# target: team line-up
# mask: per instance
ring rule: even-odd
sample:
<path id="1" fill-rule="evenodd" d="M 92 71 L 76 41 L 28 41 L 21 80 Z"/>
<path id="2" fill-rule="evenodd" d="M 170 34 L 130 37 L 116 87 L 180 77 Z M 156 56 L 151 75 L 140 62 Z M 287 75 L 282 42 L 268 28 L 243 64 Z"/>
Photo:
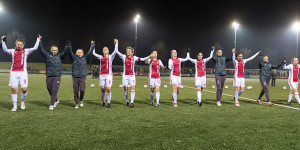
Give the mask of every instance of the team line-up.
<path id="1" fill-rule="evenodd" d="M 89 50 L 85 56 L 83 49 L 77 49 L 75 55 L 72 51 L 71 41 L 67 41 L 63 52 L 59 53 L 58 46 L 52 45 L 49 53 L 44 49 L 41 41 L 42 36 L 38 35 L 37 40 L 33 48 L 24 48 L 25 42 L 21 40 L 15 40 L 15 49 L 8 49 L 6 45 L 6 36 L 2 36 L 0 44 L 4 52 L 12 56 L 12 64 L 10 72 L 9 86 L 11 87 L 11 97 L 13 105 L 12 111 L 17 111 L 17 95 L 19 82 L 22 90 L 21 95 L 21 109 L 25 109 L 25 102 L 28 91 L 28 83 L 27 58 L 29 54 L 39 49 L 44 57 L 46 65 L 46 81 L 47 89 L 51 97 L 51 102 L 48 110 L 53 110 L 59 102 L 57 98 L 57 94 L 60 84 L 62 72 L 62 66 L 61 61 L 68 53 L 71 57 L 72 61 L 72 71 L 75 108 L 83 107 L 83 101 L 85 93 L 87 70 L 87 58 L 92 54 L 100 60 L 99 83 L 101 90 L 102 107 L 111 108 L 112 86 L 113 80 L 112 63 L 116 54 L 122 59 L 123 65 L 122 84 L 124 88 L 124 94 L 126 101 L 126 105 L 130 107 L 134 107 L 135 91 L 135 86 L 136 82 L 134 69 L 136 61 L 145 61 L 149 66 L 149 79 L 151 100 L 151 104 L 154 105 L 154 93 L 155 91 L 156 102 L 155 106 L 159 107 L 160 89 L 160 69 L 170 69 L 170 83 L 173 89 L 172 98 L 174 107 L 177 107 L 177 99 L 181 84 L 181 62 L 190 61 L 195 64 L 195 85 L 197 88 L 197 103 L 201 108 L 202 104 L 202 91 L 206 86 L 206 63 L 211 59 L 215 65 L 215 77 L 217 90 L 216 94 L 217 106 L 221 106 L 221 99 L 226 77 L 226 63 L 232 60 L 235 68 L 233 84 L 236 89 L 234 94 L 235 106 L 240 106 L 238 98 L 244 91 L 245 84 L 244 71 L 245 64 L 259 55 L 260 82 L 262 87 L 261 92 L 257 100 L 257 104 L 261 104 L 261 97 L 265 94 L 269 106 L 275 105 L 270 101 L 269 90 L 269 82 L 271 77 L 272 69 L 277 69 L 284 63 L 283 69 L 289 70 L 289 74 L 288 83 L 291 88 L 288 99 L 288 104 L 291 104 L 291 100 L 294 94 L 300 106 L 300 101 L 298 93 L 298 77 L 299 69 L 298 58 L 292 58 L 291 64 L 287 65 L 286 59 L 277 65 L 270 64 L 267 56 L 262 56 L 261 50 L 248 59 L 243 59 L 243 54 L 239 53 L 235 54 L 235 49 L 232 49 L 232 57 L 222 56 L 222 50 L 217 50 L 215 56 L 213 56 L 215 49 L 213 46 L 209 58 L 203 58 L 203 53 L 199 52 L 196 59 L 191 59 L 188 48 L 186 58 L 178 58 L 176 49 L 171 49 L 171 57 L 168 62 L 168 67 L 164 66 L 162 62 L 157 57 L 158 53 L 154 50 L 149 56 L 142 58 L 134 56 L 134 50 L 131 46 L 126 48 L 126 55 L 119 52 L 118 47 L 118 40 L 114 38 L 115 49 L 110 55 L 108 47 L 103 47 L 103 55 L 100 55 L 95 52 L 95 41 L 91 41 L 91 45 Z M 129 96 L 128 88 L 131 88 L 130 101 L 129 103 Z M 105 100 L 107 98 L 107 106 Z"/>

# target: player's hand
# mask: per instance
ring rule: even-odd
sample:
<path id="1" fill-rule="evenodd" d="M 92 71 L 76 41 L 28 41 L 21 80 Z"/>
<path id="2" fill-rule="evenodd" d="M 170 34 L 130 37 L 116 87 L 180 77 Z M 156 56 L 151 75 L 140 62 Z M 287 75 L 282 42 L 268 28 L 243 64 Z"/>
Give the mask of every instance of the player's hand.
<path id="1" fill-rule="evenodd" d="M 154 57 L 153 54 L 150 54 L 150 58 L 152 59 Z"/>
<path id="2" fill-rule="evenodd" d="M 187 53 L 190 53 L 190 48 L 188 48 L 187 51 Z"/>
<path id="3" fill-rule="evenodd" d="M 91 44 L 94 44 L 96 42 L 92 40 L 91 39 Z"/>
<path id="4" fill-rule="evenodd" d="M 234 47 L 232 50 L 232 53 L 235 53 L 236 51 Z"/>
<path id="5" fill-rule="evenodd" d="M 281 61 L 284 63 L 287 63 L 287 61 L 285 60 Z"/>
<path id="6" fill-rule="evenodd" d="M 114 42 L 115 44 L 118 43 L 118 39 L 114 39 Z"/>
<path id="7" fill-rule="evenodd" d="M 260 51 L 256 52 L 260 55 L 262 54 L 262 51 Z"/>
<path id="8" fill-rule="evenodd" d="M 215 46 L 212 46 L 212 49 L 215 49 Z"/>
<path id="9" fill-rule="evenodd" d="M 41 40 L 42 38 L 42 37 L 39 33 L 37 37 L 37 38 Z"/>
<path id="10" fill-rule="evenodd" d="M 5 43 L 6 41 L 6 36 L 3 35 L 1 38 L 1 41 L 2 39 Z"/>
<path id="11" fill-rule="evenodd" d="M 71 46 L 71 41 L 69 39 L 66 44 L 66 46 Z"/>

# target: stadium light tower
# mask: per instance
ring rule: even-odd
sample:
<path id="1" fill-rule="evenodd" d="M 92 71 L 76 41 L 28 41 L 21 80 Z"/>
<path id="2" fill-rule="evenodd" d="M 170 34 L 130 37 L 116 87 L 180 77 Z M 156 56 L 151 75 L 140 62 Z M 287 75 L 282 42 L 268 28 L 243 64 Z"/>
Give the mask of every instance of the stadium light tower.
<path id="1" fill-rule="evenodd" d="M 135 25 L 135 48 L 133 49 L 135 49 L 134 53 L 137 54 L 137 37 L 138 39 L 137 32 L 138 25 L 139 19 L 142 17 L 138 14 L 137 14 L 134 19 Z"/>
<path id="2" fill-rule="evenodd" d="M 299 36 L 300 26 L 300 22 L 296 22 L 293 24 L 293 28 L 296 32 L 296 57 L 298 57 L 298 50 Z"/>
<path id="3" fill-rule="evenodd" d="M 237 38 L 236 37 L 236 33 L 239 26 L 239 23 L 235 22 L 233 22 L 232 25 L 233 26 L 235 31 L 235 35 L 234 48 L 236 49 L 237 44 L 236 40 Z"/>

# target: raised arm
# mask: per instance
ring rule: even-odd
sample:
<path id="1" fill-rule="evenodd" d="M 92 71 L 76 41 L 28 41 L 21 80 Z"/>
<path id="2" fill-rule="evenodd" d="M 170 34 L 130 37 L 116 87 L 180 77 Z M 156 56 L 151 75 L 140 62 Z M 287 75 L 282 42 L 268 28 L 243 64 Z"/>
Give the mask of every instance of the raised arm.
<path id="1" fill-rule="evenodd" d="M 72 60 L 76 59 L 77 56 L 73 53 L 71 45 L 68 46 L 68 48 L 66 45 L 65 49 L 67 47 L 67 49 L 69 53 L 69 55 L 70 55 Z"/>
<path id="2" fill-rule="evenodd" d="M 38 35 L 36 42 L 34 46 L 35 47 L 24 49 L 29 52 L 27 52 L 28 55 L 34 51 L 38 49 L 39 44 L 42 37 L 41 35 Z"/>
<path id="3" fill-rule="evenodd" d="M 287 65 L 287 64 L 286 62 L 283 66 L 283 69 L 291 69 L 291 65 Z"/>
<path id="4" fill-rule="evenodd" d="M 145 61 L 149 59 L 150 58 L 150 54 L 149 56 L 142 58 L 136 57 L 138 61 Z"/>
<path id="5" fill-rule="evenodd" d="M 118 41 L 119 40 L 115 39 L 114 38 L 115 48 L 112 54 L 111 53 L 111 57 L 113 60 L 118 51 Z"/>
<path id="6" fill-rule="evenodd" d="M 46 58 L 48 54 L 44 48 L 42 44 L 42 41 L 40 41 L 39 45 L 39 49 L 40 49 L 42 54 L 44 58 Z"/>
<path id="7" fill-rule="evenodd" d="M 276 65 L 272 65 L 272 67 L 270 68 L 274 69 L 278 69 L 282 64 L 286 63 L 286 60 L 282 61 L 280 64 Z"/>
<path id="8" fill-rule="evenodd" d="M 93 49 L 95 49 L 95 41 L 92 40 L 91 43 L 90 49 L 89 50 L 85 56 L 85 58 L 88 58 L 92 53 Z"/>
<path id="9" fill-rule="evenodd" d="M 235 54 L 236 56 L 235 51 L 236 53 L 235 49 L 232 49 L 232 55 L 233 53 L 232 57 L 233 63 L 235 67 L 235 59 L 236 61 Z"/>
<path id="10" fill-rule="evenodd" d="M 186 58 L 182 59 L 184 58 L 179 58 L 180 62 L 184 62 L 189 60 L 190 56 L 189 50 L 190 52 L 189 48 L 187 51 L 187 55 Z"/>
<path id="11" fill-rule="evenodd" d="M 14 49 L 7 49 L 6 43 L 5 42 L 6 36 L 2 36 L 1 38 L 1 41 L 2 45 L 1 43 L 3 51 L 6 53 L 11 55 L 11 54 L 13 50 Z"/>
<path id="12" fill-rule="evenodd" d="M 204 59 L 204 63 L 207 63 L 213 56 L 213 52 L 214 54 L 215 47 L 213 46 L 209 57 Z"/>
<path id="13" fill-rule="evenodd" d="M 102 57 L 102 56 L 96 53 L 94 48 L 93 50 L 93 54 L 96 58 L 100 60 Z"/>
<path id="14" fill-rule="evenodd" d="M 61 54 L 60 52 L 60 58 L 63 59 L 70 50 L 71 53 L 72 49 L 71 42 L 68 40 L 66 45 L 65 46 L 64 50 Z M 75 57 L 76 57 L 76 56 L 75 55 Z"/>
<path id="15" fill-rule="evenodd" d="M 245 59 L 244 61 L 245 63 L 253 59 L 262 52 L 260 51 L 258 52 L 254 55 L 249 58 Z"/>
<path id="16" fill-rule="evenodd" d="M 188 60 L 195 64 L 197 60 L 195 59 L 189 58 Z"/>

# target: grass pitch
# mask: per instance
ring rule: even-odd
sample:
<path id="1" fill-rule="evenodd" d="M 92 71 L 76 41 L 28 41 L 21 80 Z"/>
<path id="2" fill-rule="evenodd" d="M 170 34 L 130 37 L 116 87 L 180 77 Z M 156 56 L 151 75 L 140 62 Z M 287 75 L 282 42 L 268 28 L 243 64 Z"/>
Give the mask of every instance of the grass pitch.
<path id="1" fill-rule="evenodd" d="M 49 111 L 50 97 L 46 89 L 45 75 L 29 74 L 29 90 L 26 102 L 26 111 L 18 108 L 17 112 L 9 112 L 12 106 L 9 87 L 8 86 L 9 74 L 0 74 L 0 149 L 300 149 L 300 110 L 276 106 L 270 107 L 266 104 L 258 105 L 253 101 L 240 98 L 240 107 L 235 107 L 233 99 L 234 89 L 232 85 L 232 79 L 226 79 L 226 85 L 230 88 L 224 89 L 224 93 L 230 95 L 223 95 L 221 108 L 216 106 L 216 94 L 208 91 L 217 91 L 211 88 L 215 84 L 214 79 L 207 79 L 207 87 L 202 95 L 203 107 L 196 106 L 196 91 L 194 87 L 194 78 L 182 78 L 183 87 L 178 97 L 178 108 L 173 108 L 171 97 L 172 91 L 168 78 L 162 78 L 162 85 L 168 84 L 168 88 L 161 88 L 160 106 L 157 108 L 150 105 L 150 99 L 149 88 L 143 88 L 148 81 L 148 77 L 137 77 L 135 108 L 126 107 L 122 88 L 118 88 L 121 81 L 121 76 L 114 76 L 112 92 L 112 108 L 101 107 L 100 90 L 97 79 L 87 78 L 87 86 L 84 107 L 75 111 L 73 98 L 72 79 L 70 75 L 63 75 L 58 95 L 60 103 L 53 111 Z M 289 90 L 282 90 L 283 85 L 288 88 L 287 80 L 279 79 L 276 83 L 276 87 L 270 87 L 270 96 L 272 101 L 277 104 L 286 105 Z M 246 79 L 246 85 L 253 85 L 253 90 L 245 90 L 241 97 L 257 100 L 261 87 L 258 79 Z M 294 97 L 291 107 L 300 108 Z M 20 105 L 20 92 L 19 90 L 18 105 Z M 89 87 L 92 83 L 97 85 L 93 88 Z M 265 101 L 265 97 L 261 100 Z"/>

